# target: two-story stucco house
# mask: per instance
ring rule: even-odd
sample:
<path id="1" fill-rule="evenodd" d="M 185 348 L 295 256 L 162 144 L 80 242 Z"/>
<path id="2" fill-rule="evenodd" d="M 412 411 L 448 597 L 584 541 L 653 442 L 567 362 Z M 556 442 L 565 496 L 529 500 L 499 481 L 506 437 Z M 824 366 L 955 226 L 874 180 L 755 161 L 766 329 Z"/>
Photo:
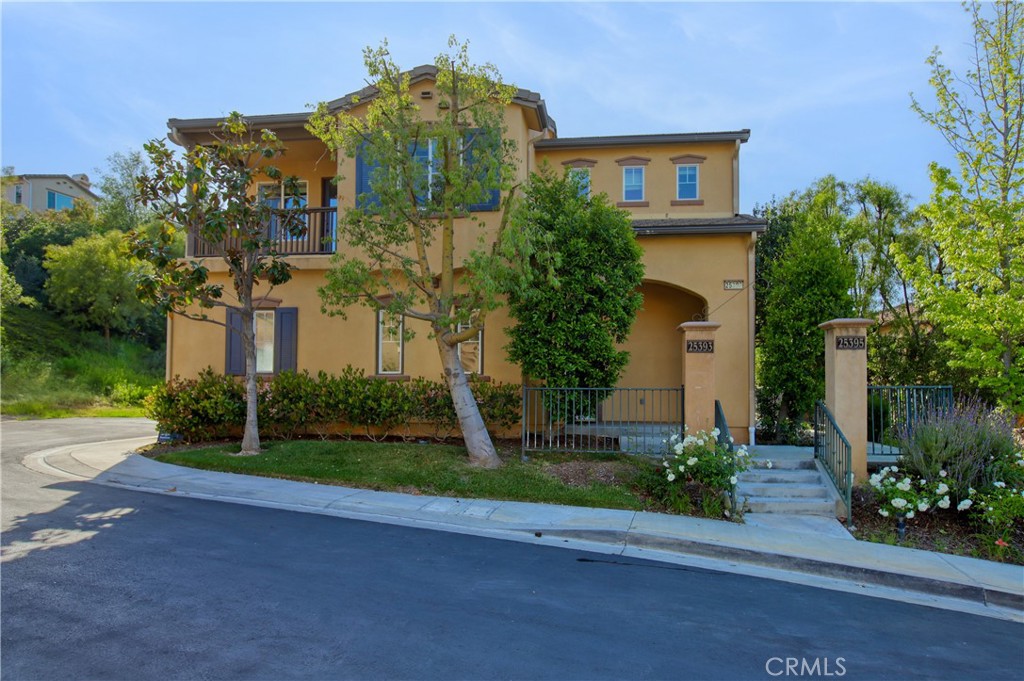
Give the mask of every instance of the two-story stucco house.
<path id="1" fill-rule="evenodd" d="M 61 174 L 27 174 L 15 176 L 4 181 L 5 199 L 14 204 L 23 206 L 32 212 L 42 212 L 46 210 L 66 210 L 72 208 L 75 200 L 85 201 L 94 205 L 99 201 L 99 197 L 91 191 L 91 183 L 87 175 L 81 173 L 72 176 Z"/>
<path id="2" fill-rule="evenodd" d="M 754 247 L 765 222 L 739 212 L 740 150 L 750 131 L 623 135 L 602 137 L 560 137 L 543 99 L 536 93 L 521 89 L 505 111 L 506 134 L 518 144 L 517 179 L 524 182 L 543 163 L 587 176 L 590 192 L 603 192 L 632 215 L 634 228 L 645 255 L 644 303 L 626 347 L 632 355 L 620 387 L 677 387 L 684 382 L 680 323 L 705 320 L 721 323 L 716 342 L 716 391 L 737 442 L 748 442 L 754 422 Z M 348 364 L 392 381 L 420 375 L 437 380 L 442 369 L 435 345 L 424 328 L 405 341 L 401 329 L 365 307 L 350 307 L 346 319 L 323 315 L 317 290 L 329 265 L 338 210 L 351 205 L 364 190 L 357 158 L 332 160 L 323 143 L 306 132 L 307 112 L 248 117 L 251 126 L 273 130 L 288 148 L 277 164 L 283 173 L 301 177 L 301 196 L 287 198 L 307 207 L 309 230 L 307 237 L 281 241 L 297 269 L 291 281 L 273 290 L 257 317 L 258 370 L 268 373 L 290 369 L 340 373 Z M 223 327 L 174 317 L 168 321 L 167 376 L 191 377 L 207 366 L 230 373 L 242 373 L 240 348 Z M 461 354 L 464 368 L 496 381 L 520 383 L 520 369 L 505 358 L 507 315 L 501 308 L 488 316 L 485 330 L 475 342 L 464 344 Z M 219 119 L 170 119 L 170 139 L 183 146 L 209 142 Z M 411 93 L 426 109 L 432 101 L 436 70 L 430 65 L 411 71 Z M 347 108 L 357 115 L 375 93 L 370 87 L 330 102 L 332 110 Z M 478 219 L 489 229 L 496 229 L 500 217 L 497 200 L 474 208 Z M 189 238 L 187 257 L 200 258 L 214 254 L 211 245 Z M 281 196 L 281 186 L 270 184 L 253 189 L 272 201 Z M 465 244 L 456 246 L 456 256 L 465 255 L 476 239 L 466 231 Z M 214 274 L 226 268 L 217 258 L 208 258 L 206 264 Z"/>

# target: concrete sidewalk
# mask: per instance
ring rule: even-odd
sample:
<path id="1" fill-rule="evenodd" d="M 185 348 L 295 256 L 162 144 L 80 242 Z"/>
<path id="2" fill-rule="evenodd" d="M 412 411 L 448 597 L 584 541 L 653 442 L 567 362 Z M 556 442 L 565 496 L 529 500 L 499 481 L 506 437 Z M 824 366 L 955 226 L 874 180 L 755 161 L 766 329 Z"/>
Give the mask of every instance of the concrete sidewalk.
<path id="1" fill-rule="evenodd" d="M 24 465 L 40 472 L 138 491 L 238 503 L 571 548 L 746 574 L 1024 621 L 1024 567 L 854 540 L 833 527 L 823 533 L 814 520 L 759 517 L 742 524 L 654 513 L 489 500 L 409 495 L 198 470 L 164 464 L 130 452 L 153 441 L 153 437 L 52 449 L 28 456 Z"/>

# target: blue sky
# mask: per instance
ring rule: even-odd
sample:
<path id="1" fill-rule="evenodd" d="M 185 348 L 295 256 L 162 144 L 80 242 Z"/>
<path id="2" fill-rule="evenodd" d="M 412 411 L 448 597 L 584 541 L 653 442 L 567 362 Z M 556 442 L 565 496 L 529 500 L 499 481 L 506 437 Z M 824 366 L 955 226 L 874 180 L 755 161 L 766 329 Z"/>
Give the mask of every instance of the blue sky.
<path id="1" fill-rule="evenodd" d="M 803 188 L 827 172 L 850 181 L 868 176 L 894 184 L 918 202 L 929 197 L 928 162 L 953 163 L 940 136 L 910 111 L 910 91 L 929 104 L 932 100 L 925 60 L 935 45 L 942 48 L 944 62 L 958 70 L 966 69 L 971 31 L 966 13 L 955 3 L 565 3 L 23 3 L 2 2 L 2 164 L 23 173 L 102 172 L 109 154 L 137 149 L 148 139 L 166 135 L 166 119 L 223 115 L 232 110 L 255 114 L 303 111 L 307 105 L 363 87 L 362 47 L 387 38 L 397 62 L 405 68 L 433 61 L 451 33 L 469 41 L 472 60 L 494 62 L 507 81 L 542 94 L 562 136 L 572 136 L 752 129 L 741 155 L 741 210 Z"/>

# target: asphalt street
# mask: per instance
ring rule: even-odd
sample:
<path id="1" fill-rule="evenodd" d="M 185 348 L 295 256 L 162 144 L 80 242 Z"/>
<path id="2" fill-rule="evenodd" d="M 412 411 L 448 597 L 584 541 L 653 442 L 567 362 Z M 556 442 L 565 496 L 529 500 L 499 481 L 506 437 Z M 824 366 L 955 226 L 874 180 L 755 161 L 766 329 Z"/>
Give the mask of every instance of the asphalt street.
<path id="1" fill-rule="evenodd" d="M 2 422 L 2 678 L 7 679 L 393 679 L 543 678 L 548 679 L 761 679 L 803 677 L 976 679 L 1019 678 L 1024 664 L 1024 626 L 1011 622 L 745 576 L 490 539 L 208 501 L 152 495 L 51 478 L 22 467 L 21 458 L 34 451 L 67 443 L 132 437 L 153 432 L 145 421 L 109 420 Z"/>

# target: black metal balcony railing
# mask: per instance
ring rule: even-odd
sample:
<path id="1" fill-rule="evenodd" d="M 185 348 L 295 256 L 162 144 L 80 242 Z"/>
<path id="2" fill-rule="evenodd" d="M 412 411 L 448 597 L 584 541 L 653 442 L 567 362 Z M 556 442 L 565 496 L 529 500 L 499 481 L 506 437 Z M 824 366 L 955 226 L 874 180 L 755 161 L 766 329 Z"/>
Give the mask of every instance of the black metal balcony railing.
<path id="1" fill-rule="evenodd" d="M 305 233 L 295 238 L 283 230 L 277 228 L 276 220 L 271 220 L 267 227 L 267 235 L 272 243 L 270 248 L 283 255 L 310 255 L 331 254 L 335 253 L 337 232 L 337 209 L 332 207 L 308 208 L 303 211 L 307 226 Z M 217 242 L 207 242 L 193 230 L 188 236 L 186 255 L 190 257 L 201 257 L 222 256 L 225 251 L 233 247 L 241 247 L 241 238 L 230 238 Z"/>

